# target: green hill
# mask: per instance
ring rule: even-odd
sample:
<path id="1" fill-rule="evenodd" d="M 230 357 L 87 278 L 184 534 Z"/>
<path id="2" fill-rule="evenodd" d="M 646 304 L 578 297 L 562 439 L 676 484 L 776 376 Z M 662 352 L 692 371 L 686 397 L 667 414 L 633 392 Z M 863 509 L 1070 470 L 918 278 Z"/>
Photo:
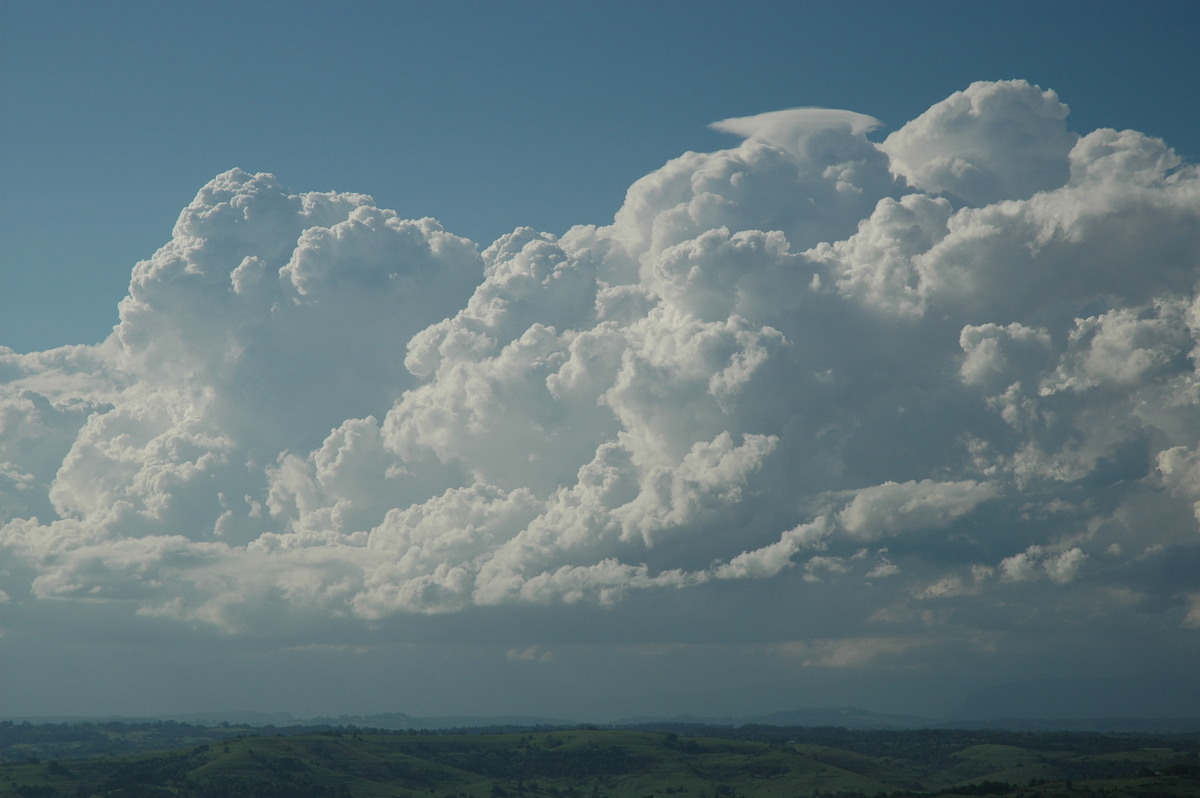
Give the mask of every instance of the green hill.
<path id="1" fill-rule="evenodd" d="M 900 795 L 1019 795 L 1031 798 L 1081 794 L 1084 789 L 1110 797 L 1139 795 L 1200 796 L 1200 765 L 1195 738 L 1145 740 L 1107 735 L 1023 735 L 1020 745 L 988 739 L 989 732 L 855 732 L 824 730 L 834 745 L 818 744 L 823 730 L 805 730 L 805 740 L 758 740 L 631 730 L 568 729 L 508 734 L 385 733 L 333 728 L 320 733 L 235 736 L 174 751 L 41 761 L 34 758 L 0 767 L 0 796 L 83 798 L 271 798 L 279 796 L 382 798 L 767 798 Z"/>

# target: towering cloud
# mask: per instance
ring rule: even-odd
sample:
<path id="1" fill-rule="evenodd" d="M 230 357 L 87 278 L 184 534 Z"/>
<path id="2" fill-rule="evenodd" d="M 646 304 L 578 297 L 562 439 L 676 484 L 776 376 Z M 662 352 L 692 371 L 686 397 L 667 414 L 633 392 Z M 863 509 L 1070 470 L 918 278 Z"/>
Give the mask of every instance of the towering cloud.
<path id="1" fill-rule="evenodd" d="M 875 144 L 870 116 L 802 108 L 716 123 L 745 141 L 727 151 L 685 154 L 633 184 L 612 223 L 551 234 L 522 227 L 482 249 L 429 219 L 404 220 L 360 194 L 290 194 L 270 175 L 233 170 L 214 178 L 182 213 L 170 242 L 136 268 L 113 335 L 100 345 L 0 356 L 0 601 L 27 607 L 49 599 L 110 602 L 136 615 L 192 621 L 233 632 L 264 629 L 281 618 L 318 617 L 365 624 L 404 614 L 462 613 L 499 605 L 617 604 L 634 592 L 707 591 L 732 581 L 795 580 L 827 591 L 880 582 L 870 623 L 920 625 L 919 605 L 960 600 L 964 617 L 1036 594 L 1039 602 L 1090 589 L 1091 608 L 1154 601 L 1177 627 L 1196 627 L 1196 587 L 1178 583 L 1171 558 L 1200 554 L 1200 376 L 1194 359 L 1200 330 L 1200 174 L 1160 141 L 1132 131 L 1071 132 L 1058 96 L 1021 81 L 972 84 Z"/>

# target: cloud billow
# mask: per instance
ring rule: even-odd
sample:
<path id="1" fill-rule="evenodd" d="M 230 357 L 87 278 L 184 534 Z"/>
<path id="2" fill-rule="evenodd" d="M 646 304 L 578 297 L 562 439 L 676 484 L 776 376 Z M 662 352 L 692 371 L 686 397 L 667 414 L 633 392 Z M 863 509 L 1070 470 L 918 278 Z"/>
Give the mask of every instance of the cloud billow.
<path id="1" fill-rule="evenodd" d="M 1200 174 L 1160 141 L 1133 131 L 1071 132 L 1058 96 L 1021 81 L 972 84 L 875 144 L 866 137 L 879 123 L 854 113 L 803 108 L 717 123 L 743 143 L 715 153 L 687 153 L 634 183 L 611 225 L 579 225 L 557 236 L 523 227 L 482 249 L 430 219 L 404 220 L 360 194 L 288 193 L 273 176 L 232 170 L 213 179 L 182 213 L 170 242 L 136 267 L 112 337 L 98 345 L 0 356 L 0 556 L 11 606 L 43 600 L 110 601 L 139 615 L 196 622 L 232 632 L 259 629 L 282 614 L 368 623 L 405 614 L 465 613 L 492 606 L 617 604 L 634 592 L 714 590 L 720 583 L 798 580 L 812 590 L 842 591 L 882 582 L 873 623 L 919 624 L 921 606 L 958 599 L 966 616 L 1036 586 L 1040 602 L 1081 589 L 1124 601 L 1163 593 L 1180 626 L 1196 627 L 1196 592 L 1154 578 L 1154 564 L 1200 545 L 1200 396 L 1194 356 L 1200 324 Z"/>

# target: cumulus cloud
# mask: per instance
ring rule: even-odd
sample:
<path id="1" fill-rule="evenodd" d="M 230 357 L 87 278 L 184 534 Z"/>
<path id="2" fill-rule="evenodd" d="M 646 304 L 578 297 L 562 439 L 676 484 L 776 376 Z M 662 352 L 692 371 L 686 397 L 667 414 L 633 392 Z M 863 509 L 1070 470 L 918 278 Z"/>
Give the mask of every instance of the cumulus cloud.
<path id="1" fill-rule="evenodd" d="M 1024 551 L 1001 561 L 999 568 L 1002 581 L 1029 581 L 1045 576 L 1055 582 L 1064 583 L 1073 581 L 1087 556 L 1078 546 L 1056 553 L 1047 551 L 1044 546 L 1034 545 Z"/>
<path id="2" fill-rule="evenodd" d="M 183 211 L 169 243 L 135 267 L 114 334 L 103 344 L 22 355 L 0 350 L 0 548 L 8 609 L 38 600 L 113 602 L 141 615 L 250 631 L 301 616 L 368 625 L 411 614 L 467 613 L 488 606 L 617 605 L 631 596 L 787 582 L 807 591 L 845 591 L 868 583 L 881 601 L 986 600 L 1020 581 L 1065 591 L 1095 577 L 1134 591 L 1150 550 L 1196 552 L 1200 491 L 1200 387 L 1195 361 L 1200 320 L 1200 174 L 1161 142 L 1134 131 L 1071 132 L 1056 94 L 1021 81 L 972 84 L 876 143 L 868 138 L 878 121 L 846 110 L 794 109 L 715 123 L 744 142 L 714 153 L 688 153 L 635 182 L 609 225 L 580 225 L 559 235 L 521 228 L 482 248 L 428 219 L 404 220 L 363 194 L 289 193 L 273 176 L 233 170 L 214 178 Z M 911 641 L 870 635 L 799 651 L 807 663 L 850 667 L 908 651 Z M 543 648 L 512 648 L 512 660 L 547 660 Z M 1195 594 L 1180 609 L 1193 627 Z"/>
<path id="3" fill-rule="evenodd" d="M 1023 81 L 978 82 L 942 101 L 886 138 L 880 148 L 890 156 L 893 171 L 915 189 L 932 194 L 950 194 L 974 205 L 984 205 L 1007 199 L 1024 199 L 1041 190 L 1057 188 L 1066 182 L 1069 172 L 1068 156 L 1076 140 L 1065 124 L 1069 110 L 1051 90 L 1043 91 Z"/>
<path id="4" fill-rule="evenodd" d="M 1183 625 L 1189 628 L 1195 628 L 1200 629 L 1200 594 L 1190 594 L 1188 597 L 1188 604 L 1186 617 L 1184 618 Z"/>
<path id="5" fill-rule="evenodd" d="M 870 539 L 914 529 L 942 529 L 955 519 L 970 512 L 979 504 L 996 494 L 994 487 L 986 482 L 965 481 L 945 483 L 923 480 L 903 483 L 888 482 L 862 490 L 838 515 L 841 526 L 849 535 L 865 539 Z"/>
<path id="6" fill-rule="evenodd" d="M 553 652 L 541 650 L 538 646 L 534 645 L 523 649 L 510 649 L 506 652 L 506 656 L 509 660 L 529 662 L 550 662 L 553 658 Z"/>

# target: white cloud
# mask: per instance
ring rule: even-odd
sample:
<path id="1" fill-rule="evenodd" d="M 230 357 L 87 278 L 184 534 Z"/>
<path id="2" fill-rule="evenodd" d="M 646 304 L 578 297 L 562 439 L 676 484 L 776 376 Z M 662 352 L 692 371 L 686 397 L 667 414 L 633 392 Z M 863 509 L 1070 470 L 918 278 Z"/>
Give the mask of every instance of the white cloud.
<path id="1" fill-rule="evenodd" d="M 1174 493 L 1192 500 L 1192 507 L 1198 521 L 1200 521 L 1200 453 L 1197 449 L 1185 446 L 1177 446 L 1158 452 L 1157 457 L 1157 467 L 1166 487 Z"/>
<path id="2" fill-rule="evenodd" d="M 1025 199 L 1038 191 L 1056 188 L 1066 182 L 1069 173 L 1068 156 L 1075 139 L 1064 124 L 1069 110 L 1051 90 L 1044 91 L 1022 80 L 994 82 L 978 82 L 937 104 L 887 138 L 880 148 L 891 157 L 892 169 L 915 189 L 935 194 L 944 193 L 976 206 L 1008 199 Z"/>
<path id="3" fill-rule="evenodd" d="M 1188 628 L 1195 628 L 1200 629 L 1200 594 L 1190 594 L 1188 597 L 1187 613 L 1182 624 Z"/>
<path id="4" fill-rule="evenodd" d="M 809 107 L 789 109 L 764 113 L 748 117 L 732 118 L 712 123 L 711 128 L 747 138 L 756 138 L 781 147 L 792 145 L 797 140 L 830 129 L 846 129 L 855 134 L 866 133 L 881 126 L 882 122 L 867 115 L 844 110 L 816 108 Z"/>
<path id="5" fill-rule="evenodd" d="M 11 614 L 43 600 L 109 602 L 134 614 L 248 632 L 332 619 L 369 628 L 411 614 L 498 612 L 498 607 L 608 605 L 678 590 L 705 597 L 775 585 L 814 595 L 878 604 L 860 615 L 909 601 L 986 603 L 1010 581 L 1079 588 L 1107 578 L 1111 590 L 1150 592 L 1155 563 L 1194 549 L 1200 502 L 1200 381 L 1197 370 L 1200 174 L 1159 141 L 1129 130 L 1072 134 L 1056 95 L 1020 81 L 972 84 L 875 145 L 872 118 L 844 111 L 797 109 L 723 121 L 715 127 L 746 139 L 728 150 L 682 155 L 634 183 L 610 225 L 579 225 L 560 237 L 522 227 L 481 249 L 430 219 L 405 220 L 361 194 L 289 193 L 270 175 L 230 171 L 215 178 L 182 213 L 170 242 L 135 267 L 114 335 L 103 344 L 22 355 L 0 350 L 0 565 Z M 908 647 L 865 635 L 870 645 L 805 650 L 812 663 L 861 664 Z M 543 648 L 515 647 L 513 659 L 539 659 Z"/>
<path id="6" fill-rule="evenodd" d="M 722 227 L 733 233 L 747 230 L 782 231 L 797 251 L 823 241 L 837 240 L 852 232 L 859 219 L 893 187 L 886 158 L 864 135 L 872 120 L 860 114 L 826 109 L 799 109 L 716 123 L 721 130 L 749 137 L 740 147 L 713 153 L 688 153 L 633 183 L 610 231 L 628 254 L 640 259 L 645 270 L 647 259 L 669 247 Z"/>
<path id="7" fill-rule="evenodd" d="M 857 538 L 869 540 L 910 530 L 941 528 L 973 510 L 978 505 L 996 495 L 996 488 L 988 482 L 963 481 L 946 483 L 924 480 L 901 483 L 889 482 L 861 490 L 855 497 L 838 515 L 838 520 L 847 533 Z"/>
<path id="8" fill-rule="evenodd" d="M 952 212 L 951 204 L 944 199 L 921 194 L 908 194 L 898 199 L 883 198 L 853 236 L 845 240 L 819 243 L 811 252 L 812 259 L 828 264 L 834 275 L 838 292 L 864 305 L 898 316 L 921 316 L 925 310 L 925 286 L 921 267 L 922 256 L 949 234 L 948 221 Z"/>
<path id="9" fill-rule="evenodd" d="M 877 579 L 891 576 L 901 573 L 900 568 L 885 557 L 881 557 L 880 561 L 866 574 L 866 579 Z"/>
<path id="10" fill-rule="evenodd" d="M 960 367 L 960 373 L 964 383 L 982 387 L 986 390 L 998 392 L 1022 381 L 1031 382 L 1051 364 L 1046 359 L 1053 345 L 1050 335 L 1043 329 L 1030 328 L 1016 322 L 1003 327 L 989 323 L 980 325 L 966 325 L 961 331 L 959 341 L 965 356 Z"/>
<path id="11" fill-rule="evenodd" d="M 554 657 L 553 652 L 542 650 L 537 644 L 523 649 L 510 649 L 506 652 L 506 656 L 509 660 L 527 662 L 550 662 Z"/>
<path id="12" fill-rule="evenodd" d="M 1002 581 L 1031 581 L 1039 578 L 1044 574 L 1053 581 L 1059 583 L 1068 583 L 1075 579 L 1082 564 L 1087 556 L 1078 546 L 1055 553 L 1040 545 L 1033 545 L 1023 552 L 1002 560 L 999 567 Z"/>
<path id="13" fill-rule="evenodd" d="M 725 564 L 721 565 L 714 570 L 716 578 L 765 578 L 775 576 L 785 569 L 794 565 L 793 557 L 806 548 L 821 548 L 823 540 L 829 533 L 831 527 L 822 516 L 814 522 L 801 525 L 784 533 L 778 541 L 758 549 L 741 553 Z"/>

